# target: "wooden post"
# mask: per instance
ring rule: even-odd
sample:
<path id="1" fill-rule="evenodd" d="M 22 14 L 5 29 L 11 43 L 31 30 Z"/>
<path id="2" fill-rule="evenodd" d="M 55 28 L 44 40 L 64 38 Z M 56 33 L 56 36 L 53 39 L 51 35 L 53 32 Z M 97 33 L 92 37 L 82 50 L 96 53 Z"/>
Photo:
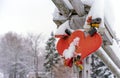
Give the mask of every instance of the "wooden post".
<path id="1" fill-rule="evenodd" d="M 72 15 L 71 17 L 70 24 L 70 28 L 74 30 L 79 29 L 83 29 L 83 26 L 85 22 L 86 16 L 80 17 L 77 15 Z"/>
<path id="2" fill-rule="evenodd" d="M 84 6 L 82 2 L 80 1 L 82 0 L 69 0 L 75 10 L 79 16 L 84 16 L 85 15 Z"/>
<path id="3" fill-rule="evenodd" d="M 58 27 L 66 21 L 67 19 L 65 16 L 61 15 L 59 10 L 56 8 L 53 14 L 54 14 L 53 19 L 53 20 L 57 26 Z"/>
<path id="4" fill-rule="evenodd" d="M 56 6 L 60 12 L 60 13 L 66 17 L 68 17 L 70 12 L 69 8 L 68 7 L 63 0 L 52 0 L 53 2 Z"/>

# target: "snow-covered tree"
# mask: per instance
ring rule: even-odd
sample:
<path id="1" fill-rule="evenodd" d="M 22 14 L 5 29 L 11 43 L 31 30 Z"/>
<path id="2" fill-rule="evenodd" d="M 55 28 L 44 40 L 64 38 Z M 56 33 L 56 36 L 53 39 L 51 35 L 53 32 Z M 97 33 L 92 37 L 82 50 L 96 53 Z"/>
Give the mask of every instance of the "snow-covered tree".
<path id="1" fill-rule="evenodd" d="M 46 44 L 46 50 L 45 61 L 44 65 L 46 69 L 46 71 L 51 71 L 52 67 L 56 64 L 58 63 L 59 59 L 59 55 L 57 51 L 56 52 L 55 42 L 56 40 L 53 34 L 54 33 L 52 33 L 50 38 L 48 40 Z"/>
<path id="2" fill-rule="evenodd" d="M 43 59 L 42 55 L 40 55 L 40 52 L 43 53 L 44 49 L 42 46 L 41 47 L 39 42 L 40 40 L 43 44 L 43 39 L 40 37 L 39 39 L 38 36 L 32 36 L 32 38 L 26 37 L 21 36 L 23 35 L 18 35 L 17 33 L 9 32 L 7 33 L 0 38 L 0 44 L 1 42 L 0 49 L 0 68 L 2 71 L 4 73 L 10 77 L 8 78 L 18 78 L 18 76 L 22 78 L 26 78 L 25 76 L 30 72 L 35 70 L 36 62 L 36 57 L 38 62 L 37 65 L 39 70 L 43 69 L 42 68 L 41 66 L 43 65 L 43 60 L 39 58 L 41 58 L 42 57 Z M 37 43 L 36 41 L 37 38 Z"/>
<path id="3" fill-rule="evenodd" d="M 42 68 L 44 62 L 43 61 L 42 53 L 43 54 L 42 52 L 45 50 L 43 48 L 44 44 L 43 46 L 44 42 L 44 39 L 42 39 L 42 34 L 37 34 L 39 35 L 35 34 L 28 34 L 28 40 L 30 43 L 29 48 L 32 50 L 30 50 L 33 55 L 33 60 L 34 64 L 33 62 L 33 67 L 36 77 L 37 78 L 38 78 L 38 72 L 43 70 L 43 66 Z"/>
<path id="4" fill-rule="evenodd" d="M 1 43 L 0 48 L 1 48 L 0 53 L 1 53 L 0 58 L 1 56 L 0 61 L 1 62 L 3 62 L 0 64 L 0 68 L 2 68 L 2 70 L 5 70 L 3 71 L 10 74 L 12 71 L 14 76 L 12 77 L 15 78 L 17 77 L 17 73 L 23 71 L 25 67 L 24 63 L 22 62 L 26 62 L 20 58 L 22 57 L 20 56 L 24 56 L 23 55 L 24 50 L 23 52 L 24 47 L 22 43 L 23 39 L 21 38 L 23 37 L 15 33 L 9 32 L 5 34 L 1 39 Z M 21 68 L 21 64 L 23 68 L 24 67 L 23 69 L 19 68 L 22 70 L 19 71 L 18 65 L 18 63 Z"/>
<path id="5" fill-rule="evenodd" d="M 109 69 L 103 62 L 101 59 L 94 54 L 90 57 L 92 58 L 92 63 L 91 64 L 92 70 L 91 77 L 94 78 L 117 78 L 113 75 L 115 74 L 112 74 L 112 73 Z"/>

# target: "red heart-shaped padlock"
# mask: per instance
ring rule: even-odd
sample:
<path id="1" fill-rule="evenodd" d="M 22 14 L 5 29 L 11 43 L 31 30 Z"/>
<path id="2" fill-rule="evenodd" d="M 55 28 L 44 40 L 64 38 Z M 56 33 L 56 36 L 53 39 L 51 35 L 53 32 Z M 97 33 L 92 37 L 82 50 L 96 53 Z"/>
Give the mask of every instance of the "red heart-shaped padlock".
<path id="1" fill-rule="evenodd" d="M 98 33 L 94 34 L 95 35 L 91 37 L 90 35 L 85 36 L 84 32 L 80 30 L 77 30 L 73 32 L 70 36 L 65 36 L 67 37 L 60 38 L 57 44 L 57 49 L 59 53 L 59 54 L 63 55 L 64 50 L 67 49 L 68 49 L 69 46 L 71 42 L 74 42 L 72 41 L 76 38 L 80 38 L 80 40 L 77 46 L 75 51 L 76 53 L 80 53 L 81 55 L 81 60 L 82 60 L 89 55 L 94 52 L 100 47 L 102 43 L 102 39 L 100 35 Z"/>
<path id="2" fill-rule="evenodd" d="M 56 47 L 58 51 L 59 54 L 62 55 L 63 55 L 63 51 L 69 47 L 69 36 L 63 36 L 65 37 L 61 37 L 57 43 L 57 47 Z"/>
<path id="3" fill-rule="evenodd" d="M 69 43 L 70 44 L 76 37 L 80 38 L 80 40 L 77 47 L 75 52 L 78 53 L 82 54 L 81 55 L 81 60 L 82 60 L 89 55 L 94 52 L 100 47 L 102 43 L 102 39 L 100 35 L 97 33 L 93 35 L 95 36 L 91 36 L 89 35 L 85 36 L 84 32 L 79 30 L 77 30 L 73 32 L 69 38 L 68 44 Z"/>

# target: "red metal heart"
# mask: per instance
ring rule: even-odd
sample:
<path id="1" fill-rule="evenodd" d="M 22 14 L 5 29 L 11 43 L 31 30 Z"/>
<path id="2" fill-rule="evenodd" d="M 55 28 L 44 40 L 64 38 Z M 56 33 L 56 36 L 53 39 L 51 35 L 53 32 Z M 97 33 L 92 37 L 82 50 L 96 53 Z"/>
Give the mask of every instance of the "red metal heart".
<path id="1" fill-rule="evenodd" d="M 73 32 L 69 38 L 69 42 L 70 44 L 73 40 L 74 39 L 77 37 L 81 39 L 80 40 L 75 52 L 77 53 L 81 53 L 81 60 L 82 60 L 89 55 L 94 52 L 100 47 L 102 43 L 102 39 L 100 35 L 97 33 L 93 36 L 92 37 L 89 35 L 85 36 L 84 32 L 83 32 L 79 30 L 75 30 L 77 31 Z"/>
<path id="2" fill-rule="evenodd" d="M 94 52 L 100 47 L 102 43 L 102 39 L 100 35 L 97 33 L 93 36 L 92 37 L 89 35 L 85 36 L 83 31 L 79 30 L 74 31 L 72 34 L 70 34 L 72 35 L 65 38 L 60 38 L 57 44 L 57 49 L 60 55 L 61 53 L 61 56 L 66 48 L 67 50 L 71 42 L 73 42 L 73 41 L 76 37 L 80 38 L 80 40 L 75 52 L 77 53 L 81 53 L 81 60 L 82 60 L 89 55 Z"/>
<path id="3" fill-rule="evenodd" d="M 69 39 L 69 36 L 64 36 L 66 37 L 61 37 L 57 43 L 57 47 L 56 47 L 58 51 L 59 54 L 62 55 L 64 50 L 68 48 L 69 46 L 69 41 L 68 43 Z"/>

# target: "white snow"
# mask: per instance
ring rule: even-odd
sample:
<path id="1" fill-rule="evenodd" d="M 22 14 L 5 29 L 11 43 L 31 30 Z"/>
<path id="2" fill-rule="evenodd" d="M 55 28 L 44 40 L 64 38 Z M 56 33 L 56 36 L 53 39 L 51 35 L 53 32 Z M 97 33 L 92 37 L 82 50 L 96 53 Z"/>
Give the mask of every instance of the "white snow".
<path id="1" fill-rule="evenodd" d="M 114 4 L 112 0 L 105 0 L 104 3 L 105 1 L 104 5 L 105 3 L 104 8 L 104 13 L 105 19 L 109 22 L 109 26 L 113 28 L 115 24 L 115 8 Z"/>
<path id="2" fill-rule="evenodd" d="M 86 5 L 92 6 L 92 4 L 93 4 L 95 0 L 81 0 L 83 4 L 87 4 Z"/>
<path id="3" fill-rule="evenodd" d="M 53 13 L 53 20 L 66 20 L 67 18 L 59 14 L 60 12 L 57 7 L 56 7 Z"/>
<path id="4" fill-rule="evenodd" d="M 0 73 L 0 78 L 3 78 L 3 73 Z"/>
<path id="5" fill-rule="evenodd" d="M 76 47 L 78 44 L 80 40 L 80 38 L 76 37 L 73 41 L 73 43 L 72 41 L 70 45 L 67 50 L 66 48 L 63 53 L 63 55 L 65 58 L 66 59 L 71 58 L 75 55 L 74 54 Z"/>
<path id="6" fill-rule="evenodd" d="M 120 39 L 120 9 L 119 11 L 120 5 L 120 0 L 115 0 L 117 1 L 112 0 L 108 1 L 110 0 L 105 0 L 106 4 L 105 6 L 106 10 L 106 17 L 109 22 L 109 24 L 112 28 L 112 30 L 113 28 L 115 32 L 117 37 Z M 107 5 L 108 5 L 108 6 L 107 7 Z"/>
<path id="7" fill-rule="evenodd" d="M 67 21 L 60 26 L 59 27 L 56 31 L 55 35 L 65 35 L 66 33 L 65 34 L 65 29 L 70 29 L 69 22 L 70 21 Z"/>

